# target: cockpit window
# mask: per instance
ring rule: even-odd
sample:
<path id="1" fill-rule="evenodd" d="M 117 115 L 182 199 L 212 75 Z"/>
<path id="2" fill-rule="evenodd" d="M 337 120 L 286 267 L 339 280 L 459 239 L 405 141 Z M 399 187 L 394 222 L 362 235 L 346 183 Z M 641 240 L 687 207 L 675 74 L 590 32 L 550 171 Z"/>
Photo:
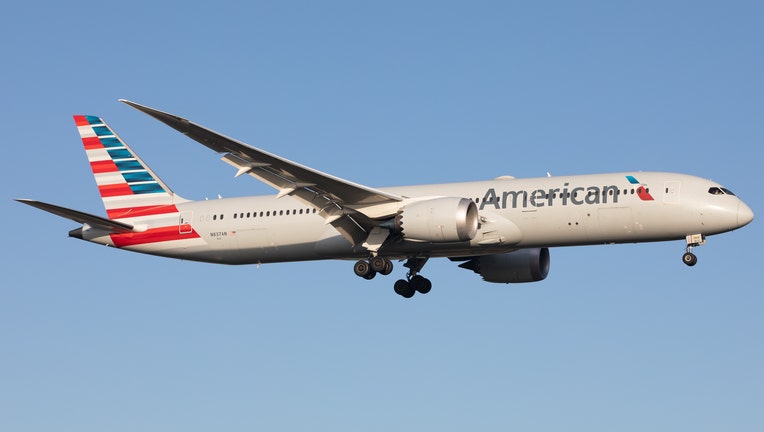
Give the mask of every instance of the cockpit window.
<path id="1" fill-rule="evenodd" d="M 708 191 L 709 194 L 716 195 L 723 195 L 725 194 L 735 196 L 733 192 L 728 189 L 720 187 L 711 187 Z"/>
<path id="2" fill-rule="evenodd" d="M 722 195 L 725 193 L 718 187 L 711 187 L 708 192 L 713 195 Z"/>

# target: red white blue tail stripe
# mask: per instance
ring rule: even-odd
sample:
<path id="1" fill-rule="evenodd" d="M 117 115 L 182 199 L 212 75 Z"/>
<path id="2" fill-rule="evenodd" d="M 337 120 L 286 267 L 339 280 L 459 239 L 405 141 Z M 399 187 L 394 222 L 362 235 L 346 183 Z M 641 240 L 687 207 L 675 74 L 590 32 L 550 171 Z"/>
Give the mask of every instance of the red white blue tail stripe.
<path id="1" fill-rule="evenodd" d="M 103 120 L 95 116 L 75 115 L 74 119 L 87 154 L 88 159 L 109 218 L 116 219 L 140 215 L 159 214 L 178 211 L 173 205 L 179 200 L 116 134 Z"/>
<path id="2" fill-rule="evenodd" d="M 186 224 L 182 230 L 179 224 L 180 213 L 176 204 L 188 201 L 176 196 L 117 135 L 103 120 L 95 116 L 75 115 L 74 120 L 76 124 L 109 219 L 127 222 L 146 227 L 140 231 L 113 233 L 109 234 L 113 244 L 118 247 L 135 247 L 155 251 L 167 248 L 173 248 L 176 241 L 197 243 L 201 241 L 198 234 Z"/>

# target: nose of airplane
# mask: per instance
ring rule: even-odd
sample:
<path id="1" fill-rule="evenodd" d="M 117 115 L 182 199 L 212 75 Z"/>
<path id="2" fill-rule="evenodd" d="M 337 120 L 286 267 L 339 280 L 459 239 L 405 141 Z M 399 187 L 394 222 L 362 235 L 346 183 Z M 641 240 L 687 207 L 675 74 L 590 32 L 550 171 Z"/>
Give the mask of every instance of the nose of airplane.
<path id="1" fill-rule="evenodd" d="M 737 217 L 738 227 L 742 227 L 750 223 L 754 218 L 754 214 L 752 210 L 745 203 L 741 201 L 738 206 Z"/>

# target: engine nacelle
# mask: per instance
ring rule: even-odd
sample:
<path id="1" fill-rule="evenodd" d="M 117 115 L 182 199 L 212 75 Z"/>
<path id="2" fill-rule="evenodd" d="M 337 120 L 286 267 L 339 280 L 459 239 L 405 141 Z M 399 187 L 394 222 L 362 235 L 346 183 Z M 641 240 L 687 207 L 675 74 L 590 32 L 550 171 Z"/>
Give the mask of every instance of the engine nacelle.
<path id="1" fill-rule="evenodd" d="M 544 280 L 548 274 L 550 266 L 550 256 L 548 248 L 537 248 L 535 249 L 524 249 L 502 254 L 479 256 L 459 265 L 459 267 L 469 269 L 481 275 L 485 281 L 499 283 L 511 283 L 534 282 Z"/>
<path id="2" fill-rule="evenodd" d="M 411 203 L 404 206 L 395 219 L 395 228 L 407 239 L 412 240 L 434 242 L 455 242 L 472 240 L 477 233 L 479 221 L 478 210 L 476 205 L 471 199 L 454 197 L 442 197 Z"/>

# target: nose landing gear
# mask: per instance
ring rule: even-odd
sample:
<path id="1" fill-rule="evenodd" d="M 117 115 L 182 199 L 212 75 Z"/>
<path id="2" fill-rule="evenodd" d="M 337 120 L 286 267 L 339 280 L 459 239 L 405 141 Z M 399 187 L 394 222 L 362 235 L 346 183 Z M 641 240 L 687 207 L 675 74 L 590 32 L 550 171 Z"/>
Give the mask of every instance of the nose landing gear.
<path id="1" fill-rule="evenodd" d="M 696 255 L 692 253 L 693 246 L 694 247 L 700 246 L 706 243 L 705 235 L 700 234 L 696 234 L 692 235 L 688 235 L 686 238 L 686 252 L 683 254 L 682 259 L 683 263 L 690 267 L 696 265 L 698 260 Z"/>

